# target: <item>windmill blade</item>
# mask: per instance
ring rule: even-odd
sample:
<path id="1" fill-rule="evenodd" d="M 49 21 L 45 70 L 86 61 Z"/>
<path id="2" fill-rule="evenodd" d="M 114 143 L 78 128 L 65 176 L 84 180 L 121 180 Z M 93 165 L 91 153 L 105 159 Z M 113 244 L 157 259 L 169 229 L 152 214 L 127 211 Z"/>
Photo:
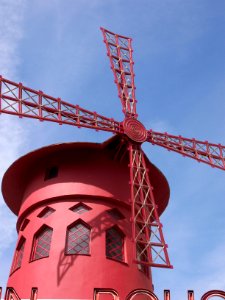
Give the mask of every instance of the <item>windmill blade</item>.
<path id="1" fill-rule="evenodd" d="M 225 171 L 225 146 L 218 144 L 209 143 L 208 141 L 203 142 L 198 140 L 185 138 L 181 136 L 177 136 L 166 133 L 161 133 L 150 130 L 147 133 L 147 141 L 153 144 L 161 146 L 169 150 L 174 151 L 183 155 L 183 156 L 187 156 L 192 158 L 200 162 L 202 162 L 214 167 L 218 168 Z"/>
<path id="2" fill-rule="evenodd" d="M 0 76 L 0 113 L 4 113 L 24 117 L 38 119 L 41 121 L 48 121 L 55 122 L 61 125 L 64 124 L 80 127 L 85 127 L 97 130 L 108 131 L 115 133 L 119 133 L 121 130 L 120 122 L 114 120 L 100 115 L 95 112 L 91 112 L 76 105 L 71 104 L 61 100 L 60 98 L 56 98 L 46 95 L 41 91 L 37 91 L 27 87 L 20 83 L 16 83 L 8 80 Z"/>
<path id="3" fill-rule="evenodd" d="M 113 71 L 115 82 L 117 86 L 118 91 L 118 95 L 120 99 L 122 104 L 123 112 L 127 117 L 132 117 L 137 118 L 136 107 L 135 88 L 134 81 L 134 77 L 132 52 L 133 52 L 131 43 L 132 39 L 131 38 L 122 36 L 111 32 L 103 28 L 101 28 L 106 46 L 107 50 L 107 54 L 109 57 L 112 71 Z"/>
<path id="4" fill-rule="evenodd" d="M 162 226 L 159 220 L 159 218 L 153 192 L 154 192 L 152 185 L 151 185 L 147 169 L 143 152 L 138 144 L 134 144 L 130 143 L 129 147 L 130 165 L 130 179 L 131 193 L 132 215 L 132 235 L 134 242 L 134 251 L 135 255 L 134 259 L 141 269 L 145 272 L 147 272 L 149 266 L 156 267 L 173 268 L 171 267 L 167 251 L 167 246 L 165 243 L 162 231 Z"/>

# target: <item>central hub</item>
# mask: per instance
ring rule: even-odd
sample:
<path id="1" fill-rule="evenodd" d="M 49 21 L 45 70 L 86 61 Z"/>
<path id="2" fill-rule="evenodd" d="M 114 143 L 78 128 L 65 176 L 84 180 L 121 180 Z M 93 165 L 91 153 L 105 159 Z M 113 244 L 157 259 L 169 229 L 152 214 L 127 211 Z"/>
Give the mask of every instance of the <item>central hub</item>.
<path id="1" fill-rule="evenodd" d="M 142 143 L 142 142 L 146 141 L 147 136 L 147 132 L 143 124 L 137 120 L 133 118 L 126 118 L 123 123 L 124 129 L 124 133 L 132 140 L 136 142 Z"/>

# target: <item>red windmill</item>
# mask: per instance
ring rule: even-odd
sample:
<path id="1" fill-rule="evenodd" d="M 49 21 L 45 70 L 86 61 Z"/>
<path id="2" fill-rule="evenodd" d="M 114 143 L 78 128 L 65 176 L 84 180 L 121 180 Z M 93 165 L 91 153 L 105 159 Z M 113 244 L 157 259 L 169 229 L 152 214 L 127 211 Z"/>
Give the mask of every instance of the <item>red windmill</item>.
<path id="1" fill-rule="evenodd" d="M 134 77 L 131 38 L 115 34 L 105 29 L 101 28 L 109 57 L 124 115 L 124 120 L 120 122 L 114 120 L 66 102 L 60 99 L 49 96 L 42 92 L 26 87 L 20 83 L 15 83 L 0 76 L 0 112 L 13 115 L 75 126 L 88 128 L 100 131 L 110 131 L 117 136 L 107 142 L 103 143 L 103 147 L 97 151 L 110 152 L 113 148 L 113 158 L 117 157 L 122 163 L 128 164 L 130 195 L 126 201 L 130 206 L 128 218 L 130 218 L 129 227 L 132 234 L 131 239 L 133 247 L 133 256 L 132 263 L 136 264 L 136 269 L 146 274 L 149 272 L 149 267 L 161 267 L 172 268 L 170 263 L 159 217 L 167 205 L 169 194 L 169 190 L 166 180 L 160 171 L 149 162 L 141 148 L 141 144 L 145 142 L 160 146 L 220 169 L 225 170 L 225 150 L 224 146 L 168 134 L 156 132 L 150 129 L 146 129 L 138 119 L 136 104 Z M 64 145 L 47 147 L 30 154 L 19 160 L 7 171 L 3 181 L 3 195 L 11 210 L 19 215 L 17 229 L 23 231 L 31 219 L 26 217 L 36 204 L 27 202 L 30 195 L 20 187 L 28 184 L 28 177 L 20 184 L 12 184 L 14 176 L 23 176 L 26 171 L 26 166 L 31 166 L 30 160 L 40 159 L 58 151 L 67 153 L 69 158 L 68 149 L 73 147 Z M 24 236 L 18 243 L 12 269 L 13 276 L 9 280 L 9 285 L 14 285 L 19 279 L 13 279 L 15 269 L 22 269 L 21 265 L 24 255 Z M 133 280 L 129 289 L 142 288 L 147 288 L 145 280 L 141 284 L 141 279 Z M 41 238 L 46 237 L 51 240 L 52 232 L 48 227 L 44 227 Z M 106 233 L 106 238 L 111 241 L 116 238 L 113 230 L 117 227 L 112 227 L 112 230 Z M 50 215 L 55 209 L 48 206 L 48 212 L 46 209 L 40 212 L 40 216 Z M 89 210 L 90 206 L 83 203 L 79 209 L 79 200 L 73 209 Z M 54 178 L 58 170 L 51 167 L 47 176 Z M 119 220 L 118 211 L 113 208 L 111 213 Z M 120 254 L 114 254 L 113 258 L 122 261 Z M 29 237 L 38 248 L 37 235 L 36 239 Z M 34 261 L 34 249 L 29 260 Z M 36 200 L 42 205 L 44 200 Z M 111 248 L 107 248 L 109 258 Z M 127 289 L 125 289 L 123 296 L 127 295 Z M 62 294 L 57 294 L 57 298 L 61 298 Z M 71 294 L 63 298 L 70 298 Z M 43 292 L 43 297 L 48 297 Z M 116 284 L 115 290 L 119 290 Z M 123 188 L 128 189 L 128 185 Z M 117 278 L 115 274 L 115 283 Z"/>

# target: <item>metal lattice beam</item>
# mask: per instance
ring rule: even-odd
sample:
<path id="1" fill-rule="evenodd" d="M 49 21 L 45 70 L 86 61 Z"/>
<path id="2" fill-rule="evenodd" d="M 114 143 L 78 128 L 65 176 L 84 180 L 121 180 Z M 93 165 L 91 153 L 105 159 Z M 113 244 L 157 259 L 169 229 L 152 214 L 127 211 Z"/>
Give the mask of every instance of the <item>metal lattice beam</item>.
<path id="1" fill-rule="evenodd" d="M 115 82 L 117 86 L 118 91 L 118 95 L 121 101 L 123 109 L 123 113 L 127 116 L 137 117 L 136 108 L 136 103 L 137 101 L 135 95 L 134 75 L 133 66 L 134 62 L 132 56 L 133 49 L 131 44 L 132 40 L 131 38 L 115 34 L 103 28 L 101 28 L 106 46 L 107 50 L 107 54 L 109 57 L 112 71 L 113 71 Z"/>
<path id="2" fill-rule="evenodd" d="M 20 83 L 16 83 L 8 80 L 0 76 L 0 113 L 4 113 L 24 117 L 38 119 L 41 121 L 48 121 L 55 122 L 61 125 L 64 124 L 80 127 L 85 127 L 97 130 L 108 131 L 115 133 L 119 133 L 121 129 L 120 123 L 111 118 L 111 119 L 100 115 L 95 112 L 91 112 L 76 105 L 71 104 L 61 100 L 62 99 L 52 97 L 42 92 L 26 87 Z"/>
<path id="3" fill-rule="evenodd" d="M 220 169 L 225 170 L 225 146 L 218 144 L 209 143 L 208 141 L 203 142 L 198 140 L 185 138 L 181 136 L 177 136 L 166 133 L 161 133 L 150 130 L 148 132 L 147 141 L 153 144 L 158 145 L 167 149 L 168 150 L 176 152 L 183 155 L 183 156 L 187 156 L 194 159 L 198 161 Z"/>
<path id="4" fill-rule="evenodd" d="M 132 227 L 133 235 L 136 257 L 135 259 L 138 264 L 159 267 L 171 268 L 171 267 L 167 251 L 167 246 L 165 243 L 162 230 L 162 226 L 160 222 L 154 198 L 153 189 L 152 185 L 151 185 L 143 153 L 139 145 L 130 144 L 129 148 L 130 156 L 130 179 L 131 191 L 132 213 Z"/>

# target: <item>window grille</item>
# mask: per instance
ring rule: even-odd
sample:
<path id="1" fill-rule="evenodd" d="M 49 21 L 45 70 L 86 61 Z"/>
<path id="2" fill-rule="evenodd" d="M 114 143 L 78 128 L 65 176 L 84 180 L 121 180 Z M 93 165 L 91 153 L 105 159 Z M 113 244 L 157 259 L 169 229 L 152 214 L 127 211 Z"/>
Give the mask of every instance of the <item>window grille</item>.
<path id="1" fill-rule="evenodd" d="M 67 233 L 66 252 L 66 254 L 86 254 L 86 255 L 90 253 L 90 229 L 81 222 L 74 224 L 73 226 L 68 228 Z"/>
<path id="2" fill-rule="evenodd" d="M 39 218 L 46 218 L 54 212 L 55 212 L 55 209 L 52 208 L 47 206 L 47 207 L 44 208 L 38 215 Z"/>
<path id="3" fill-rule="evenodd" d="M 121 220 L 125 218 L 123 215 L 118 209 L 114 208 L 107 211 L 107 212 L 110 216 L 116 220 Z"/>
<path id="4" fill-rule="evenodd" d="M 20 268 L 21 266 L 24 252 L 25 244 L 25 239 L 22 237 L 19 242 L 17 247 L 14 259 L 13 265 L 12 272 Z"/>
<path id="5" fill-rule="evenodd" d="M 50 228 L 46 226 L 45 226 L 35 235 L 33 243 L 32 255 L 31 256 L 31 261 L 37 260 L 41 258 L 48 257 L 49 255 L 51 242 L 53 230 Z"/>
<path id="6" fill-rule="evenodd" d="M 124 261 L 124 237 L 114 226 L 106 231 L 106 255 L 109 259 L 110 258 L 120 261 Z"/>
<path id="7" fill-rule="evenodd" d="M 74 206 L 71 208 L 69 209 L 75 213 L 82 214 L 92 209 L 88 206 L 86 205 L 85 205 L 82 203 L 78 203 L 78 204 Z"/>

